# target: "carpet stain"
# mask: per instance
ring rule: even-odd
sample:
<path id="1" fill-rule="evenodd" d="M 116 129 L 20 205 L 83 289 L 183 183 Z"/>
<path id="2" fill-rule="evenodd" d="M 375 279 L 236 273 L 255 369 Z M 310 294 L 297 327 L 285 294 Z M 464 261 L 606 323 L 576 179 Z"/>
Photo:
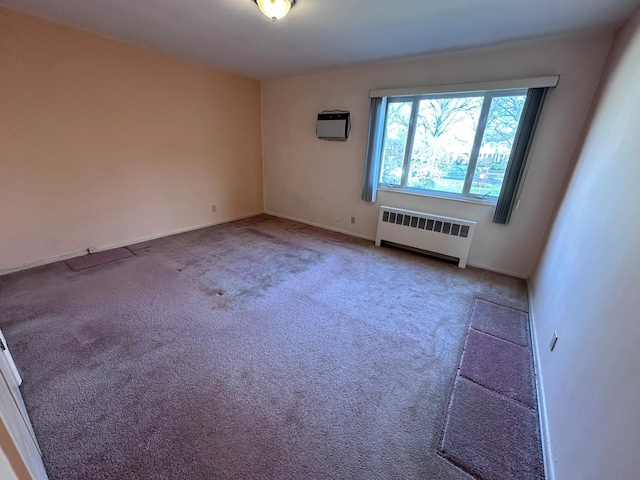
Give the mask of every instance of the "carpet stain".
<path id="1" fill-rule="evenodd" d="M 269 235 L 250 229 L 243 231 L 236 229 L 229 232 L 220 239 L 215 251 L 209 252 L 196 260 L 187 260 L 184 264 L 185 268 L 192 267 L 191 275 L 197 278 L 203 292 L 214 299 L 214 305 L 220 308 L 227 308 L 231 305 L 245 304 L 253 299 L 259 298 L 267 294 L 269 290 L 291 280 L 298 274 L 304 272 L 321 261 L 323 254 L 319 251 L 280 241 Z M 251 250 L 238 250 L 238 245 L 250 245 Z M 224 296 L 224 299 L 215 298 Z"/>

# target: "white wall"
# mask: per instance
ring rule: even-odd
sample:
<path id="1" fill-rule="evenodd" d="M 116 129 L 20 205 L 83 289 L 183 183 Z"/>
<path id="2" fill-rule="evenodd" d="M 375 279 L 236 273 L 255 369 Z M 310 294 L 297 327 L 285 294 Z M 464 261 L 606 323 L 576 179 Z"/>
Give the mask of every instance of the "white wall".
<path id="1" fill-rule="evenodd" d="M 566 172 L 569 166 L 613 36 L 602 33 L 510 45 L 381 64 L 343 71 L 264 82 L 262 87 L 265 211 L 370 238 L 374 238 L 379 205 L 389 205 L 479 221 L 469 260 L 470 264 L 523 277 L 529 277 Z M 377 205 L 360 201 L 367 137 L 370 89 L 531 77 L 551 74 L 561 74 L 560 84 L 549 96 L 519 208 L 508 226 L 492 224 L 493 207 L 447 200 L 412 196 L 397 193 L 379 192 Z M 326 109 L 346 109 L 352 112 L 353 126 L 350 139 L 346 143 L 320 141 L 315 136 L 315 120 L 317 113 Z M 350 225 L 350 216 L 356 216 L 356 225 Z"/>
<path id="2" fill-rule="evenodd" d="M 531 283 L 531 303 L 540 350 L 539 357 L 545 395 L 549 433 L 556 479 L 640 479 L 640 300 L 640 112 L 640 11 L 616 38 L 607 69 L 608 74 L 574 172 L 545 249 Z M 560 336 L 553 353 L 546 345 L 555 329 Z"/>

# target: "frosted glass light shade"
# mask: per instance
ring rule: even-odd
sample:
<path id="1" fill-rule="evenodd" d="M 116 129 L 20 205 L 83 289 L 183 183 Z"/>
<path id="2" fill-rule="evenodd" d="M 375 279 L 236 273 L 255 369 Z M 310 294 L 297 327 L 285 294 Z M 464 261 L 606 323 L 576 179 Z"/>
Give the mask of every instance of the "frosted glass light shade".
<path id="1" fill-rule="evenodd" d="M 293 4 L 296 0 L 255 0 L 260 9 L 264 14 L 266 16 L 274 20 L 280 19 L 287 15 Z"/>

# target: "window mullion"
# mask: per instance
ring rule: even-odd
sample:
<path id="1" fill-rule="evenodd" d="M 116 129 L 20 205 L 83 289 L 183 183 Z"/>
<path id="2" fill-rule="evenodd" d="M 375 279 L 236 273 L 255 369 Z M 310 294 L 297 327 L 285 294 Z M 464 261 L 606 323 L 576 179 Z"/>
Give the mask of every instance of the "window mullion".
<path id="1" fill-rule="evenodd" d="M 413 149 L 415 128 L 416 128 L 419 100 L 415 99 L 412 102 L 412 109 L 410 121 L 407 134 L 407 140 L 404 159 L 403 165 L 401 182 L 400 186 L 405 189 L 408 177 L 409 167 Z"/>
<path id="2" fill-rule="evenodd" d="M 470 192 L 476 167 L 480 149 L 482 142 L 493 96 L 491 94 L 487 93 L 484 98 L 483 105 L 481 110 L 473 146 L 471 152 L 464 182 L 462 196 L 470 196 Z"/>

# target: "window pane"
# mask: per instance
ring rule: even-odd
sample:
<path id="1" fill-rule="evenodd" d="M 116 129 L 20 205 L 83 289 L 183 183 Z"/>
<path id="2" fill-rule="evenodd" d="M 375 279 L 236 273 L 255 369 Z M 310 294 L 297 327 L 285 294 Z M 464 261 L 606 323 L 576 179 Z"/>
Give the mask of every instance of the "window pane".
<path id="1" fill-rule="evenodd" d="M 407 187 L 436 190 L 445 192 L 462 193 L 464 181 L 484 96 L 458 98 L 429 98 L 420 101 L 407 183 Z"/>
<path id="2" fill-rule="evenodd" d="M 499 196 L 502 183 L 526 97 L 526 91 L 521 95 L 493 97 L 483 138 L 471 187 L 470 193 L 475 195 L 490 196 Z"/>
<path id="3" fill-rule="evenodd" d="M 387 109 L 387 113 L 382 158 L 380 182 L 389 185 L 400 185 L 402 176 L 402 170 L 403 166 L 412 107 L 412 102 L 389 102 Z"/>

